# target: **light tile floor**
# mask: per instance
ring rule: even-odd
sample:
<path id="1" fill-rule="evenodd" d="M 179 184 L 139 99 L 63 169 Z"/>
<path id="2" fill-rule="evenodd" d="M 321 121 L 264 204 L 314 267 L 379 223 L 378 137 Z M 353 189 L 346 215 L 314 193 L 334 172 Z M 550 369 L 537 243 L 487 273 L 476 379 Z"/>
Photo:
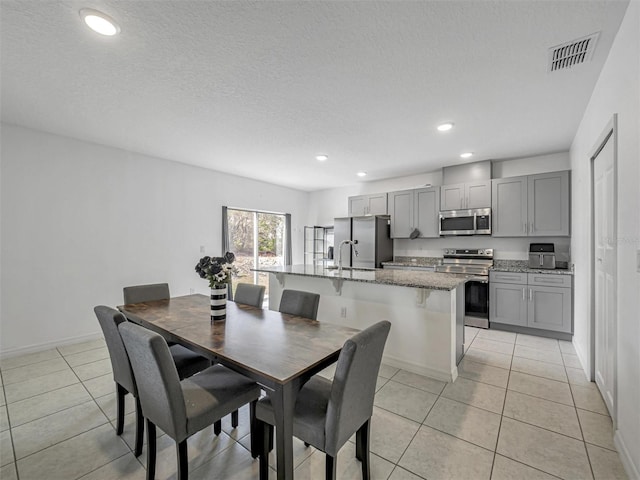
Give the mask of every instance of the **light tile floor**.
<path id="1" fill-rule="evenodd" d="M 372 425 L 372 478 L 394 480 L 417 479 L 609 479 L 626 478 L 613 443 L 612 424 L 595 384 L 587 381 L 570 343 L 537 337 L 466 327 L 467 354 L 459 366 L 459 379 L 450 384 L 383 365 L 379 375 Z M 124 436 L 115 436 L 115 389 L 104 341 L 97 340 L 0 361 L 0 479 L 145 479 L 145 450 L 138 460 L 132 455 L 134 417 L 132 400 L 128 398 Z M 223 420 L 223 433 L 217 438 L 209 427 L 189 440 L 190 479 L 219 478 L 258 479 L 258 464 L 249 454 L 248 407 L 241 409 L 240 426 L 232 430 L 229 417 Z M 324 454 L 295 441 L 295 479 L 324 479 Z M 176 478 L 175 443 L 159 430 L 157 479 Z M 338 455 L 338 478 L 361 479 L 353 442 L 349 442 Z M 332 367 L 322 374 L 332 377 Z"/>

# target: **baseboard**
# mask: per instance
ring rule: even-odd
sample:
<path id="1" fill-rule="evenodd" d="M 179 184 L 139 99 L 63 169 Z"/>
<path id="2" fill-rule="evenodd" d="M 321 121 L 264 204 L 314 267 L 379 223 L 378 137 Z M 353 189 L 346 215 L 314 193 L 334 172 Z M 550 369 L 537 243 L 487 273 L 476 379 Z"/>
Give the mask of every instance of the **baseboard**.
<path id="1" fill-rule="evenodd" d="M 48 342 L 0 351 L 0 359 L 12 357 L 20 355 L 28 354 L 63 346 L 104 338 L 101 332 L 73 337 L 69 337 L 65 339 Z"/>
<path id="2" fill-rule="evenodd" d="M 589 371 L 585 366 L 585 365 L 589 365 L 589 361 L 587 361 L 587 359 L 585 355 L 585 353 L 576 342 L 571 342 L 574 347 L 575 351 L 583 370 L 585 372 L 586 378 L 590 381 L 594 381 L 590 378 L 590 374 Z"/>
<path id="3" fill-rule="evenodd" d="M 382 362 L 390 366 L 435 379 L 446 382 L 452 382 L 458 377 L 457 367 L 454 366 L 452 372 L 443 371 L 429 368 L 402 360 L 396 358 L 392 356 L 384 355 Z"/>
<path id="4" fill-rule="evenodd" d="M 614 443 L 619 454 L 622 463 L 627 475 L 630 480 L 640 480 L 640 466 L 634 464 L 633 459 L 629 452 L 628 448 L 627 448 L 623 438 L 621 436 L 619 430 L 616 430 L 614 436 Z"/>

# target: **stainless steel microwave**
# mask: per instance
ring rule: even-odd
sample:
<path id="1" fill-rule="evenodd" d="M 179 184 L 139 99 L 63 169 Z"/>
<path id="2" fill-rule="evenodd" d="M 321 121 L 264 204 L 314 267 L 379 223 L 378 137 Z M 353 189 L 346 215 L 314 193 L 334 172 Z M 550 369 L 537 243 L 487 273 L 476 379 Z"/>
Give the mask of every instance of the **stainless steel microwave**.
<path id="1" fill-rule="evenodd" d="M 464 235 L 491 235 L 491 208 L 483 208 L 480 209 L 441 211 L 439 215 L 439 233 L 441 236 Z"/>

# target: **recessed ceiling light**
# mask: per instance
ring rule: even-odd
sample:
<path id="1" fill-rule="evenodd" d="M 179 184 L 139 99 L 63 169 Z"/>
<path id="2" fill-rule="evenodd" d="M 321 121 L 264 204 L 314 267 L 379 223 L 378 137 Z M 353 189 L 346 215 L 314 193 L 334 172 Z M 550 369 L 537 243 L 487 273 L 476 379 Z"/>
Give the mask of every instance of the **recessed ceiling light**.
<path id="1" fill-rule="evenodd" d="M 473 153 L 471 152 L 466 152 L 461 154 L 460 153 L 460 157 L 465 159 L 473 156 Z"/>
<path id="2" fill-rule="evenodd" d="M 321 161 L 325 161 L 329 158 L 328 155 L 322 154 L 316 155 L 316 160 Z"/>
<path id="3" fill-rule="evenodd" d="M 102 35 L 109 36 L 114 36 L 120 32 L 120 27 L 112 18 L 105 14 L 96 10 L 90 9 L 81 9 L 79 13 L 86 25 L 94 31 Z"/>
<path id="4" fill-rule="evenodd" d="M 367 174 L 366 172 L 362 171 L 358 172 L 357 171 L 357 176 L 362 177 L 366 176 Z"/>
<path id="5" fill-rule="evenodd" d="M 443 123 L 437 127 L 437 130 L 442 132 L 447 131 L 453 128 L 454 124 L 452 123 Z"/>

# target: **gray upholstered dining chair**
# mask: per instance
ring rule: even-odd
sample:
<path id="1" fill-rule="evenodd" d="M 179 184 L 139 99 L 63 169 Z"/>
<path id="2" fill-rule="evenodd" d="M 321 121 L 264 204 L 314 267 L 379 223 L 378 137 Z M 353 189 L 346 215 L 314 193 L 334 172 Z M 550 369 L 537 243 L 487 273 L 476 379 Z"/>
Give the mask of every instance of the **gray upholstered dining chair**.
<path id="1" fill-rule="evenodd" d="M 134 453 L 136 457 L 142 453 L 143 433 L 143 420 L 139 397 L 130 362 L 118 329 L 118 325 L 127 321 L 126 317 L 118 311 L 107 306 L 96 306 L 94 310 L 104 335 L 111 361 L 113 376 L 116 386 L 117 408 L 116 431 L 117 435 L 122 435 L 124 426 L 124 400 L 127 393 L 132 394 L 136 401 L 136 435 Z M 198 355 L 179 345 L 173 345 L 170 349 L 170 355 L 180 378 L 185 378 L 195 374 L 209 367 L 211 362 L 204 357 Z"/>
<path id="2" fill-rule="evenodd" d="M 370 479 L 369 452 L 370 420 L 373 412 L 373 406 L 377 377 L 386 341 L 391 325 L 389 321 L 381 321 L 360 332 L 345 342 L 339 356 L 333 382 L 318 375 L 311 378 L 299 391 L 294 409 L 293 434 L 306 443 L 326 453 L 326 479 L 336 479 L 336 461 L 338 452 L 351 436 L 356 432 L 356 456 L 362 463 L 362 475 L 365 480 Z M 259 400 L 256 409 L 256 434 L 261 436 L 260 459 L 260 479 L 266 480 L 268 473 L 268 454 L 271 449 L 275 417 L 271 402 L 268 396 Z"/>
<path id="3" fill-rule="evenodd" d="M 245 283 L 238 283 L 234 295 L 234 302 L 247 305 L 253 306 L 258 308 L 262 308 L 265 294 L 265 286 Z"/>
<path id="4" fill-rule="evenodd" d="M 159 283 L 157 284 L 148 284 L 129 286 L 123 288 L 124 304 L 132 304 L 160 300 L 170 299 L 170 292 L 168 283 Z M 237 410 L 232 413 L 231 423 L 233 428 L 239 427 L 239 414 Z M 172 350 L 172 355 L 176 356 L 179 352 L 175 343 L 165 339 Z M 215 423 L 215 434 L 220 435 L 222 428 L 221 420 Z M 183 356 L 188 354 L 195 355 L 189 350 L 183 347 L 180 347 Z M 207 366 L 210 366 L 212 362 L 208 360 Z"/>
<path id="5" fill-rule="evenodd" d="M 152 284 L 129 286 L 123 288 L 124 304 L 133 304 L 157 300 L 170 299 L 170 293 L 168 283 L 160 283 L 158 284 Z"/>
<path id="6" fill-rule="evenodd" d="M 224 416 L 250 402 L 252 435 L 255 427 L 255 404 L 260 395 L 260 389 L 257 384 L 246 377 L 220 365 L 214 365 L 194 376 L 181 381 L 171 357 L 168 345 L 162 336 L 130 322 L 122 323 L 118 327 L 132 365 L 141 405 L 147 428 L 147 480 L 153 479 L 155 475 L 156 451 L 156 425 L 177 443 L 178 480 L 186 480 L 188 475 L 187 438 L 219 420 Z"/>
<path id="7" fill-rule="evenodd" d="M 279 312 L 308 318 L 316 320 L 318 308 L 320 298 L 319 294 L 304 291 L 283 289 L 279 308 Z"/>

